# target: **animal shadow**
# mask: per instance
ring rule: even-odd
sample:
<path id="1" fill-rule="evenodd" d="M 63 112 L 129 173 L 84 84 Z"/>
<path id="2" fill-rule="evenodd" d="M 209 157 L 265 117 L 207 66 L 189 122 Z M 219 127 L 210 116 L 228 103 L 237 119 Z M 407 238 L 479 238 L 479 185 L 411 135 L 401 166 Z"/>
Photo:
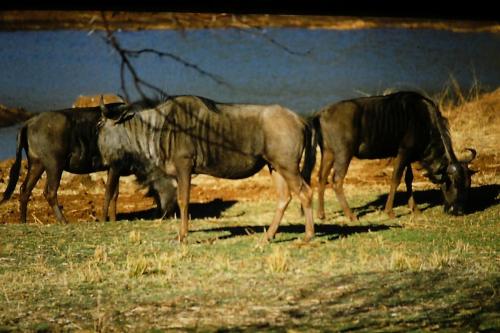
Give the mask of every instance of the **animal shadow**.
<path id="1" fill-rule="evenodd" d="M 229 200 L 225 201 L 219 198 L 217 198 L 209 202 L 203 203 L 189 203 L 189 212 L 192 219 L 217 218 L 220 218 L 223 212 L 238 202 L 235 200 Z M 150 220 L 159 218 L 156 208 L 152 208 L 150 209 L 126 213 L 121 213 L 117 214 L 117 220 L 132 220 L 141 219 Z M 180 213 L 178 207 L 176 206 L 175 211 L 163 218 L 171 218 L 175 216 L 179 217 Z"/>
<path id="2" fill-rule="evenodd" d="M 500 184 L 489 184 L 471 188 L 471 192 L 469 198 L 469 203 L 467 208 L 466 213 L 472 213 L 486 210 L 488 208 L 496 205 L 500 203 Z"/>
<path id="3" fill-rule="evenodd" d="M 496 184 L 492 184 L 490 185 L 483 185 L 476 187 L 472 187 L 470 191 L 468 203 L 466 207 L 465 213 L 469 214 L 481 211 L 500 203 L 500 185 Z M 414 191 L 414 197 L 420 210 L 423 211 L 436 206 L 443 206 L 443 199 L 442 192 L 437 189 L 430 189 L 428 190 L 424 190 Z M 388 194 L 382 194 L 372 201 L 362 206 L 360 206 L 354 209 L 358 217 L 362 216 L 375 211 L 375 207 L 380 207 L 382 210 L 387 200 Z M 400 191 L 395 194 L 394 207 L 403 206 L 407 206 L 408 196 L 406 191 Z"/>
<path id="4" fill-rule="evenodd" d="M 325 224 L 317 224 L 315 227 L 315 236 L 328 236 L 328 240 L 334 240 L 354 234 L 380 231 L 387 230 L 391 228 L 400 228 L 400 226 L 394 225 L 359 225 L 351 226 L 347 225 Z M 220 240 L 241 236 L 250 235 L 256 233 L 262 233 L 267 226 L 259 225 L 246 225 L 244 226 L 227 226 L 215 228 L 198 230 L 192 232 L 228 232 L 229 234 L 217 237 Z M 303 224 L 292 224 L 288 225 L 281 225 L 278 229 L 278 233 L 299 234 L 304 233 L 305 227 Z M 290 239 L 275 241 L 273 242 L 288 242 Z"/>

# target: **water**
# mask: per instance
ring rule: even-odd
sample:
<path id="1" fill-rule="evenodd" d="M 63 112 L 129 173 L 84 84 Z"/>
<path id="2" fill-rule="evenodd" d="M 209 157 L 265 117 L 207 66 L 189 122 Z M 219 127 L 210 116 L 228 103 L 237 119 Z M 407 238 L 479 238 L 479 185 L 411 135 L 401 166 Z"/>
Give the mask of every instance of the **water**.
<path id="1" fill-rule="evenodd" d="M 19 127 L 18 125 L 4 128 L 0 128 L 0 160 L 4 160 L 6 159 L 15 157 L 16 145 L 16 141 L 17 131 Z"/>
<path id="2" fill-rule="evenodd" d="M 441 30 L 421 29 L 372 29 L 340 31 L 336 30 L 283 28 L 265 30 L 267 38 L 263 38 L 255 31 L 245 32 L 235 29 L 194 29 L 181 32 L 159 30 L 115 33 L 122 46 L 130 49 L 153 48 L 175 54 L 224 80 L 229 85 L 221 85 L 194 70 L 168 58 L 146 55 L 131 60 L 141 78 L 162 88 L 170 94 L 190 94 L 203 96 L 222 102 L 247 103 L 280 103 L 302 114 L 308 114 L 328 104 L 344 99 L 383 93 L 387 89 L 411 89 L 432 94 L 443 90 L 452 77 L 466 91 L 476 80 L 488 91 L 500 86 L 500 34 L 488 33 L 459 33 Z M 10 107 L 21 107 L 34 112 L 70 107 L 78 95 L 92 95 L 105 92 L 120 93 L 120 62 L 116 52 L 103 41 L 98 32 L 64 30 L 60 31 L 0 31 L 0 103 Z M 15 150 L 15 128 L 0 129 L 0 158 L 13 157 Z M 134 92 L 133 86 L 128 84 L 129 91 Z"/>

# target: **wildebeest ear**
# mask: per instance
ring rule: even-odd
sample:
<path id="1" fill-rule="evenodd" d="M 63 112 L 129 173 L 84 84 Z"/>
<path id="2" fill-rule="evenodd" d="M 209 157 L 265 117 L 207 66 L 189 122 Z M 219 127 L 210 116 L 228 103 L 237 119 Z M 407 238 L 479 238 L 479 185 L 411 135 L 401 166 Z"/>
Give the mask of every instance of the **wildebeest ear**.
<path id="1" fill-rule="evenodd" d="M 124 98 L 122 95 L 118 94 L 117 95 L 121 100 L 122 101 L 124 102 L 122 103 L 128 104 L 129 104 L 129 103 L 128 99 Z"/>
<path id="2" fill-rule="evenodd" d="M 115 122 L 121 122 L 131 118 L 133 114 L 129 116 L 125 115 L 130 112 L 127 104 L 121 103 L 114 103 L 105 105 L 103 100 L 103 96 L 101 94 L 99 105 L 103 116 L 109 119 L 115 120 Z"/>
<path id="3" fill-rule="evenodd" d="M 449 174 L 453 174 L 457 172 L 458 170 L 457 165 L 453 163 L 452 163 L 448 165 L 447 169 L 447 173 Z"/>

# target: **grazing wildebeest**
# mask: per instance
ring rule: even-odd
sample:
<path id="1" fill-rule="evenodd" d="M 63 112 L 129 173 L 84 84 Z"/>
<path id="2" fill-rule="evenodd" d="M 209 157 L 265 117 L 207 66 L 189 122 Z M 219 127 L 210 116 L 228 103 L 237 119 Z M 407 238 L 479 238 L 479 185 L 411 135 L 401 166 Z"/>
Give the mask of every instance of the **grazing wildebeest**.
<path id="1" fill-rule="evenodd" d="M 121 160 L 130 158 L 162 168 L 166 174 L 176 177 L 178 186 L 177 197 L 181 218 L 178 240 L 184 241 L 188 233 L 188 208 L 192 174 L 206 174 L 221 178 L 236 179 L 249 177 L 268 165 L 275 180 L 279 196 L 278 205 L 272 222 L 265 236 L 267 241 L 274 237 L 285 210 L 291 199 L 291 191 L 297 194 L 305 211 L 305 239 L 308 240 L 314 236 L 314 226 L 311 206 L 312 190 L 300 174 L 299 165 L 303 153 L 311 153 L 310 129 L 304 120 L 292 111 L 277 105 L 226 104 L 195 96 L 174 96 L 163 102 L 148 102 L 129 105 L 101 106 L 104 116 L 99 138 L 99 144 L 103 159 L 108 164 L 112 164 L 114 160 Z"/>
<path id="2" fill-rule="evenodd" d="M 91 108 L 68 109 L 41 113 L 25 122 L 18 132 L 17 138 L 16 159 L 10 170 L 10 177 L 7 187 L 0 204 L 4 202 L 10 198 L 14 190 L 19 177 L 23 148 L 26 152 L 28 165 L 27 175 L 20 189 L 20 218 L 22 223 L 26 222 L 28 200 L 34 187 L 45 170 L 47 177 L 44 191 L 44 195 L 54 212 L 58 222 L 68 223 L 60 209 L 57 198 L 57 193 L 63 170 L 77 174 L 86 174 L 109 169 L 102 220 L 108 218 L 108 208 L 111 202 L 110 220 L 116 220 L 116 200 L 118 193 L 118 180 L 120 175 L 136 174 L 140 182 L 153 193 L 159 209 L 163 213 L 168 209 L 172 209 L 175 202 L 175 190 L 172 178 L 164 178 L 158 170 L 152 169 L 144 170 L 117 160 L 113 166 L 104 165 L 97 145 L 98 135 L 98 123 L 101 118 L 100 106 Z"/>
<path id="3" fill-rule="evenodd" d="M 434 183 L 441 184 L 441 189 L 444 196 L 444 210 L 452 214 L 463 214 L 471 181 L 472 171 L 467 168 L 477 152 L 469 148 L 470 155 L 468 159 L 458 160 L 453 150 L 447 120 L 442 115 L 433 101 L 415 92 L 398 92 L 389 95 L 360 98 L 343 101 L 326 107 L 312 117 L 315 141 L 319 144 L 322 156 L 319 174 L 318 203 L 318 217 L 324 219 L 324 192 L 328 177 L 333 166 L 333 187 L 345 215 L 353 221 L 357 219 L 348 206 L 343 189 L 343 182 L 350 162 L 353 156 L 362 159 L 376 159 L 394 157 L 394 168 L 390 190 L 384 210 L 390 217 L 394 217 L 393 203 L 396 190 L 406 168 L 405 181 L 409 198 L 408 204 L 412 211 L 419 211 L 413 197 L 412 186 L 413 175 L 411 167 L 412 162 L 419 161 L 427 172 L 426 176 Z"/>
<path id="4" fill-rule="evenodd" d="M 147 196 L 153 197 L 157 207 L 157 217 L 161 218 L 174 212 L 176 204 L 176 183 L 174 178 L 165 174 L 161 169 L 152 165 L 146 166 L 142 164 L 138 164 L 130 160 L 118 161 L 109 166 L 106 186 L 105 197 L 103 208 L 103 221 L 108 215 L 108 206 L 111 209 L 109 215 L 111 221 L 116 220 L 116 205 L 119 189 L 119 177 L 134 174 L 139 184 L 148 189 Z"/>

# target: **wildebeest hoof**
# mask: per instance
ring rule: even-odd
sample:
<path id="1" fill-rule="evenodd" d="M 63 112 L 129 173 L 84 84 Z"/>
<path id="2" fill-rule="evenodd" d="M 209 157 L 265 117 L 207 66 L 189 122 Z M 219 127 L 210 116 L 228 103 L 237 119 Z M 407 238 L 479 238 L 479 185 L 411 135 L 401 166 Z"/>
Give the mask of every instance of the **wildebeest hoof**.
<path id="1" fill-rule="evenodd" d="M 311 241 L 314 237 L 314 235 L 308 235 L 306 234 L 303 239 L 304 242 L 307 243 Z"/>
<path id="2" fill-rule="evenodd" d="M 258 239 L 255 244 L 254 249 L 261 251 L 263 251 L 270 243 L 270 241 L 266 238 L 268 237 L 263 237 L 259 239 Z"/>
<path id="3" fill-rule="evenodd" d="M 276 232 L 273 232 L 273 233 L 268 230 L 267 231 L 264 235 L 263 240 L 268 243 L 273 242 L 271 241 L 275 238 Z"/>
<path id="4" fill-rule="evenodd" d="M 392 219 L 396 218 L 396 216 L 394 212 L 395 211 L 390 210 L 392 211 L 386 211 L 385 213 L 387 214 L 390 219 Z"/>
<path id="5" fill-rule="evenodd" d="M 170 243 L 175 244 L 187 244 L 188 240 L 187 241 L 187 236 L 183 236 L 181 237 L 180 235 L 176 235 L 175 237 L 170 240 Z"/>
<path id="6" fill-rule="evenodd" d="M 350 221 L 353 222 L 359 222 L 359 220 L 357 216 L 356 215 L 353 215 L 349 216 Z"/>
<path id="7" fill-rule="evenodd" d="M 57 221 L 56 219 L 56 224 L 67 225 L 68 223 L 69 222 L 65 219 L 58 219 Z"/>
<path id="8" fill-rule="evenodd" d="M 263 237 L 260 241 L 261 244 L 263 245 L 267 245 L 271 243 L 274 237 L 269 238 L 267 235 Z"/>

